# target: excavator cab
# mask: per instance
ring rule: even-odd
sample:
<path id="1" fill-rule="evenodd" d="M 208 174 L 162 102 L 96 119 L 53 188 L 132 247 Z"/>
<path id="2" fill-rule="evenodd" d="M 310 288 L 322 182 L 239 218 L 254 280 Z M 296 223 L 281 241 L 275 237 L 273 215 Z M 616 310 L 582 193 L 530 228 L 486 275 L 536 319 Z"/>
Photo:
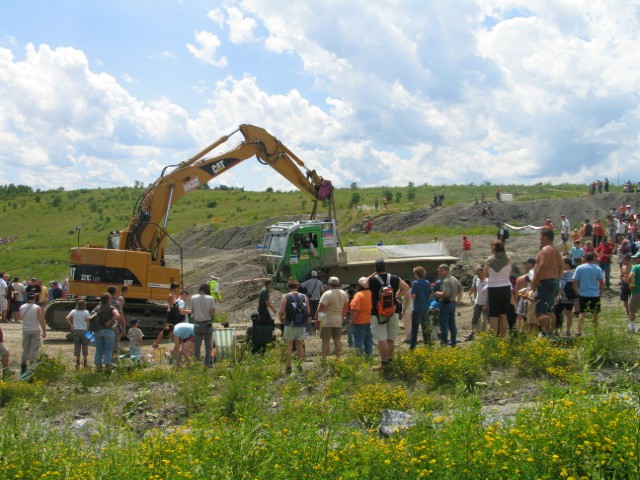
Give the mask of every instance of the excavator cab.
<path id="1" fill-rule="evenodd" d="M 266 274 L 273 278 L 275 288 L 285 288 L 290 277 L 300 282 L 306 279 L 312 270 L 321 270 L 327 262 L 331 247 L 335 247 L 335 222 L 330 220 L 326 221 L 311 220 L 298 222 L 281 222 L 268 228 L 260 256 Z"/>

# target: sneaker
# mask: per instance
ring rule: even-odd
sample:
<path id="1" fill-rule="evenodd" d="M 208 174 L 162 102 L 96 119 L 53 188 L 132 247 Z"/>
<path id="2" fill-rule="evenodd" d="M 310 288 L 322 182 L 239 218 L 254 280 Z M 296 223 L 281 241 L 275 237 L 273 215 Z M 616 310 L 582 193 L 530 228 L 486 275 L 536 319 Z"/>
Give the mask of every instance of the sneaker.
<path id="1" fill-rule="evenodd" d="M 472 341 L 474 337 L 474 333 L 473 332 L 468 335 L 464 337 L 464 341 L 467 342 Z"/>

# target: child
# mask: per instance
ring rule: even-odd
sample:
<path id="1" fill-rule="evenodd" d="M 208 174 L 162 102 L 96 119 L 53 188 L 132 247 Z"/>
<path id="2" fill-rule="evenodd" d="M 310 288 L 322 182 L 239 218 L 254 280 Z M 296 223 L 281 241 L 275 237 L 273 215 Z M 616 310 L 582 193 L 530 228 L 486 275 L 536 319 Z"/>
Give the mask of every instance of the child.
<path id="1" fill-rule="evenodd" d="M 134 361 L 138 361 L 141 359 L 142 351 L 142 341 L 143 335 L 142 331 L 138 328 L 139 322 L 138 318 L 133 318 L 130 323 L 130 328 L 128 333 L 129 343 L 129 352 L 130 358 Z"/>

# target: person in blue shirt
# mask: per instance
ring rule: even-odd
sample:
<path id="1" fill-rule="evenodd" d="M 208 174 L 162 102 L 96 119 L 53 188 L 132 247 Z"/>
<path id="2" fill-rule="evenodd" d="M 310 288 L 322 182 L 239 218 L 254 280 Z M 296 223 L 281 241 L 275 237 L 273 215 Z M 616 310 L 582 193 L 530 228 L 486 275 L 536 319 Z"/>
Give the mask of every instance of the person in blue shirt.
<path id="1" fill-rule="evenodd" d="M 604 291 L 604 277 L 602 269 L 594 263 L 594 255 L 588 252 L 585 256 L 586 263 L 579 265 L 574 272 L 573 281 L 574 288 L 579 297 L 579 307 L 578 328 L 577 335 L 581 336 L 583 332 L 583 327 L 587 310 L 593 313 L 593 323 L 596 328 L 598 325 L 599 315 L 601 308 L 601 296 Z"/>
<path id="2" fill-rule="evenodd" d="M 419 266 L 412 269 L 416 279 L 412 284 L 410 293 L 413 300 L 413 307 L 411 321 L 411 328 L 410 349 L 414 349 L 417 343 L 418 327 L 422 326 L 423 339 L 426 346 L 431 344 L 431 323 L 429 317 L 429 307 L 432 294 L 430 282 L 425 279 L 426 272 L 423 266 Z"/>

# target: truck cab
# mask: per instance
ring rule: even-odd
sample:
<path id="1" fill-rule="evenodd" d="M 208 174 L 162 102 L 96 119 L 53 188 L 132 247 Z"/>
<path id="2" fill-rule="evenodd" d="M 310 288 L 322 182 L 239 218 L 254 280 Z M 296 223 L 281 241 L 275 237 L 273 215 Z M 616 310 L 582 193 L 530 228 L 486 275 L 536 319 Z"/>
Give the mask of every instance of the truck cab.
<path id="1" fill-rule="evenodd" d="M 261 249 L 260 257 L 265 273 L 273 278 L 275 288 L 285 287 L 290 277 L 302 281 L 307 278 L 312 270 L 320 270 L 324 267 L 335 262 L 337 242 L 336 235 L 336 226 L 334 220 L 310 220 L 297 222 L 280 222 L 267 228 L 266 236 Z"/>

